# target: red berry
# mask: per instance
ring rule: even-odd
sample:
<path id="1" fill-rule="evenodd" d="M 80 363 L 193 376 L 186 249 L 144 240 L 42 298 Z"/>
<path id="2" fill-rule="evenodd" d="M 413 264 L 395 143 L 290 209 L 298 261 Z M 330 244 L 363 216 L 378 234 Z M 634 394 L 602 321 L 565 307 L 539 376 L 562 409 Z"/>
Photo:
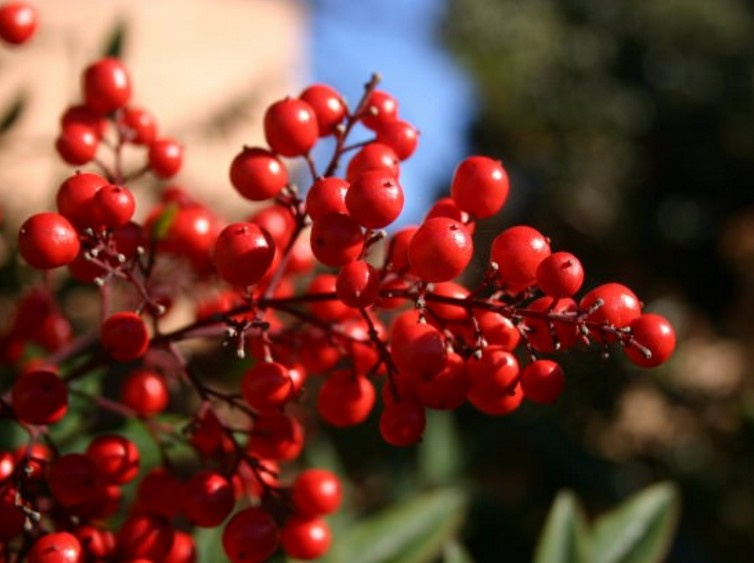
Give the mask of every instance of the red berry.
<path id="1" fill-rule="evenodd" d="M 180 505 L 175 501 L 182 495 L 182 485 L 173 473 L 161 467 L 156 467 L 148 472 L 139 483 L 137 490 L 137 498 L 136 507 L 145 511 L 163 515 L 168 518 L 172 518 L 180 511 Z"/>
<path id="2" fill-rule="evenodd" d="M 21 507 L 16 505 L 16 497 L 17 489 L 13 486 L 9 484 L 0 489 L 0 540 L 8 541 L 23 533 L 26 519 L 25 514 Z"/>
<path id="3" fill-rule="evenodd" d="M 81 561 L 82 551 L 80 542 L 75 536 L 67 532 L 56 532 L 47 534 L 40 537 L 35 541 L 27 555 L 29 563 L 77 563 Z"/>
<path id="4" fill-rule="evenodd" d="M 617 342 L 617 336 L 610 334 L 604 334 L 599 330 L 599 326 L 603 325 L 615 328 L 624 328 L 641 315 L 641 303 L 635 294 L 626 286 L 616 283 L 607 283 L 596 287 L 585 294 L 579 302 L 580 309 L 584 311 L 593 310 L 587 317 L 585 321 L 599 325 L 590 327 L 590 334 L 599 342 Z"/>
<path id="5" fill-rule="evenodd" d="M 536 272 L 537 284 L 544 293 L 553 297 L 570 297 L 579 291 L 584 279 L 584 272 L 580 261 L 573 254 L 560 251 L 547 256 L 539 265 Z"/>
<path id="6" fill-rule="evenodd" d="M 512 413 L 518 408 L 523 400 L 524 396 L 520 385 L 515 385 L 511 390 L 500 394 L 492 395 L 485 393 L 478 393 L 471 389 L 467 396 L 468 401 L 479 411 L 492 416 L 500 416 Z"/>
<path id="7" fill-rule="evenodd" d="M 326 553 L 330 547 L 332 539 L 330 530 L 326 522 L 319 518 L 311 519 L 294 515 L 286 523 L 281 532 L 281 542 L 283 549 L 288 556 L 298 559 L 305 560 L 317 559 Z"/>
<path id="8" fill-rule="evenodd" d="M 71 453 L 60 457 L 53 461 L 50 467 L 48 477 L 48 484 L 53 495 L 60 503 L 68 507 L 83 504 L 95 499 L 98 495 L 102 486 L 101 475 L 95 462 L 89 457 L 83 454 Z"/>
<path id="9" fill-rule="evenodd" d="M 280 412 L 266 412 L 259 415 L 255 420 L 249 444 L 249 451 L 258 457 L 276 461 L 286 461 L 294 459 L 299 456 L 303 447 L 304 439 L 304 430 L 300 423 L 293 417 Z"/>
<path id="10" fill-rule="evenodd" d="M 271 236 L 278 250 L 286 248 L 296 228 L 296 221 L 289 207 L 276 203 L 260 209 L 248 218 L 248 222 L 253 223 L 259 226 Z"/>
<path id="11" fill-rule="evenodd" d="M 68 406 L 68 391 L 65 382 L 53 372 L 45 370 L 37 370 L 21 375 L 13 385 L 11 401 L 14 413 L 20 421 L 30 424 L 50 424 L 61 420 L 67 412 Z"/>
<path id="12" fill-rule="evenodd" d="M 85 105 L 100 114 L 108 114 L 126 105 L 131 97 L 131 86 L 129 74 L 122 62 L 114 58 L 104 58 L 86 68 L 82 76 L 82 88 Z"/>
<path id="13" fill-rule="evenodd" d="M 379 229 L 387 226 L 397 219 L 403 209 L 404 199 L 403 189 L 394 177 L 389 172 L 382 170 L 369 170 L 358 176 L 347 191 L 345 201 L 349 214 L 363 226 L 372 229 Z"/>
<path id="14" fill-rule="evenodd" d="M 165 179 L 170 178 L 178 173 L 182 167 L 183 159 L 183 148 L 179 143 L 172 139 L 168 138 L 163 138 L 154 141 L 149 144 L 148 157 L 149 166 L 154 174 L 159 177 Z"/>
<path id="15" fill-rule="evenodd" d="M 123 403 L 140 415 L 147 416 L 162 412 L 167 406 L 169 399 L 169 392 L 164 377 L 158 373 L 147 369 L 139 369 L 130 373 L 124 380 L 120 389 L 120 398 Z"/>
<path id="16" fill-rule="evenodd" d="M 425 220 L 436 217 L 446 217 L 462 223 L 466 227 L 470 234 L 474 234 L 475 228 L 475 224 L 468 213 L 462 210 L 453 198 L 449 197 L 444 197 L 437 200 L 432 206 L 426 215 Z"/>
<path id="17" fill-rule="evenodd" d="M 347 108 L 345 103 L 340 95 L 336 90 L 329 86 L 324 84 L 315 84 L 308 87 L 301 93 L 299 97 L 310 105 L 314 111 L 318 125 L 319 136 L 323 137 L 334 133 L 336 126 L 344 120 L 347 112 Z"/>
<path id="18" fill-rule="evenodd" d="M 153 115 L 145 109 L 133 107 L 125 107 L 118 117 L 118 124 L 124 139 L 131 143 L 139 145 L 149 145 L 156 139 L 157 133 L 157 124 Z"/>
<path id="19" fill-rule="evenodd" d="M 426 425 L 426 415 L 424 407 L 417 401 L 407 398 L 387 405 L 381 414 L 379 422 L 379 428 L 382 438 L 391 445 L 401 447 L 412 445 L 420 440 Z"/>
<path id="20" fill-rule="evenodd" d="M 140 458 L 138 449 L 133 442 L 122 436 L 114 434 L 99 435 L 91 441 L 85 453 L 94 460 L 104 481 L 109 484 L 119 485 L 131 481 L 138 475 Z"/>
<path id="21" fill-rule="evenodd" d="M 18 239 L 18 246 L 21 256 L 33 267 L 39 269 L 51 269 L 68 264 L 75 259 L 80 249 L 80 244 L 77 232 L 66 218 L 56 213 L 45 212 L 36 214 L 27 219 L 20 228 Z"/>
<path id="22" fill-rule="evenodd" d="M 405 375 L 420 378 L 427 378 L 436 375 L 447 365 L 447 351 L 445 338 L 439 330 L 430 324 L 413 323 L 400 330 L 394 323 L 391 336 L 391 354 L 399 370 Z"/>
<path id="23" fill-rule="evenodd" d="M 275 244 L 270 235 L 256 224 L 240 222 L 231 224 L 222 230 L 216 241 L 213 257 L 215 267 L 222 278 L 229 283 L 243 287 L 255 284 L 261 280 L 269 269 L 275 256 Z"/>
<path id="24" fill-rule="evenodd" d="M 84 556 L 83 560 L 102 560 L 107 559 L 113 556 L 116 546 L 116 541 L 115 536 L 111 531 L 102 529 L 90 524 L 84 524 L 74 528 L 73 533 L 80 543 Z"/>
<path id="25" fill-rule="evenodd" d="M 408 122 L 400 120 L 396 120 L 382 125 L 378 128 L 376 138 L 378 143 L 384 144 L 392 148 L 400 160 L 405 160 L 413 154 L 417 147 L 419 134 L 416 128 Z"/>
<path id="26" fill-rule="evenodd" d="M 359 150 L 351 159 L 347 167 L 346 178 L 349 182 L 353 182 L 363 173 L 370 170 L 382 170 L 390 173 L 393 178 L 398 179 L 400 174 L 400 162 L 394 150 L 385 144 L 373 142 L 366 145 Z"/>
<path id="27" fill-rule="evenodd" d="M 309 303 L 309 311 L 320 320 L 333 323 L 341 321 L 348 317 L 353 315 L 354 312 L 348 304 L 339 299 L 326 299 L 322 300 L 314 300 Z M 307 290 L 308 294 L 331 294 L 336 292 L 337 280 L 337 276 L 325 273 L 314 277 Z"/>
<path id="28" fill-rule="evenodd" d="M 507 173 L 500 162 L 483 156 L 472 156 L 461 162 L 457 167 L 454 173 L 451 184 L 451 195 L 461 209 L 469 213 L 476 218 L 487 218 L 497 213 L 503 206 L 507 199 L 509 191 L 509 181 Z"/>
<path id="29" fill-rule="evenodd" d="M 97 191 L 93 199 L 94 208 L 98 222 L 110 229 L 120 227 L 129 223 L 135 211 L 135 200 L 133 194 L 125 186 L 121 186 L 114 184 L 107 184 Z"/>
<path id="30" fill-rule="evenodd" d="M 176 530 L 174 534 L 172 547 L 170 551 L 161 561 L 161 563 L 195 563 L 197 560 L 196 546 L 192 535 L 186 532 Z"/>
<path id="31" fill-rule="evenodd" d="M 92 129 L 97 135 L 100 140 L 107 132 L 108 124 L 108 120 L 104 117 L 84 105 L 74 105 L 68 107 L 61 117 L 60 122 L 61 130 L 69 125 L 74 124 L 83 125 Z"/>
<path id="32" fill-rule="evenodd" d="M 327 266 L 334 267 L 340 267 L 359 258 L 362 252 L 364 244 L 364 237 L 359 223 L 347 214 L 329 214 L 315 221 L 312 226 L 310 238 L 311 249 L 318 261 Z"/>
<path id="33" fill-rule="evenodd" d="M 410 242 L 419 227 L 415 226 L 409 226 L 397 231 L 390 240 L 388 251 L 388 257 L 386 263 L 391 271 L 396 272 L 406 272 L 410 267 L 408 257 L 408 250 Z"/>
<path id="34" fill-rule="evenodd" d="M 498 396 L 510 392 L 517 383 L 519 376 L 519 364 L 515 356 L 501 347 L 492 345 L 483 349 L 480 357 L 470 356 L 466 363 L 470 382 L 470 392 L 477 395 Z"/>
<path id="35" fill-rule="evenodd" d="M 524 367 L 521 373 L 521 387 L 526 398 L 534 402 L 544 404 L 550 404 L 556 401 L 562 392 L 565 386 L 565 375 L 560 365 L 554 361 L 548 360 L 537 360 Z"/>
<path id="36" fill-rule="evenodd" d="M 457 354 L 450 352 L 445 366 L 440 372 L 430 377 L 413 378 L 410 383 L 412 392 L 417 400 L 425 407 L 441 410 L 454 410 L 458 408 L 464 403 L 469 387 L 469 379 L 463 358 Z"/>
<path id="37" fill-rule="evenodd" d="M 527 226 L 514 226 L 503 231 L 493 240 L 491 248 L 491 260 L 497 263 L 499 278 L 509 292 L 514 294 L 520 292 L 536 283 L 536 273 L 539 265 L 550 253 L 550 247 L 546 238 L 536 230 Z"/>
<path id="38" fill-rule="evenodd" d="M 152 561 L 159 561 L 170 552 L 174 539 L 174 531 L 172 526 L 166 518 L 157 514 L 141 513 L 136 513 L 127 518 L 120 527 L 117 537 L 119 554 L 124 557 L 135 559 L 143 558 Z"/>
<path id="39" fill-rule="evenodd" d="M 333 513 L 339 508 L 342 498 L 342 487 L 339 478 L 332 472 L 322 469 L 308 469 L 301 472 L 294 481 L 291 493 L 293 502 L 297 513 L 306 516 L 319 516 Z"/>
<path id="40" fill-rule="evenodd" d="M 55 147 L 59 155 L 66 163 L 76 166 L 86 164 L 95 158 L 99 144 L 99 136 L 96 130 L 87 125 L 77 123 L 73 123 L 63 127 L 56 141 Z"/>
<path id="41" fill-rule="evenodd" d="M 225 553 L 232 563 L 262 563 L 268 560 L 278 548 L 280 533 L 276 523 L 270 515 L 261 508 L 251 507 L 240 511 L 234 515 L 225 527 L 222 537 L 222 542 Z"/>
<path id="42" fill-rule="evenodd" d="M 9 1 L 0 6 L 0 39 L 11 45 L 18 45 L 23 43 L 30 39 L 36 30 L 38 23 L 38 16 L 36 8 L 28 3 L 23 1 Z"/>
<path id="43" fill-rule="evenodd" d="M 338 371 L 329 376 L 320 389 L 317 399 L 317 410 L 320 416 L 331 425 L 342 428 L 357 425 L 364 421 L 369 415 L 375 402 L 375 390 L 370 380 L 364 376 L 347 371 Z"/>
<path id="44" fill-rule="evenodd" d="M 386 92 L 379 90 L 374 90 L 370 94 L 365 103 L 361 119 L 362 123 L 368 128 L 376 131 L 385 125 L 396 120 L 398 116 L 398 103 L 394 97 Z"/>
<path id="45" fill-rule="evenodd" d="M 273 152 L 289 157 L 301 156 L 307 154 L 316 142 L 319 136 L 319 128 L 314 110 L 306 101 L 289 97 L 278 101 L 269 106 L 264 115 L 264 130 L 266 139 Z"/>
<path id="46" fill-rule="evenodd" d="M 461 274 L 471 260 L 473 252 L 473 245 L 471 237 L 465 227 L 456 221 L 442 217 L 436 217 L 426 221 L 421 225 L 412 238 L 408 250 L 408 256 L 412 271 L 424 281 L 433 282 L 442 282 L 451 280 Z"/>
<path id="47" fill-rule="evenodd" d="M 306 200 L 306 209 L 312 220 L 316 220 L 327 215 L 335 213 L 346 214 L 348 213 L 345 201 L 346 196 L 350 183 L 338 177 L 321 177 L 314 182 L 307 193 Z"/>
<path id="48" fill-rule="evenodd" d="M 648 350 L 651 356 L 647 357 L 642 350 L 629 342 L 623 349 L 630 361 L 641 367 L 655 367 L 665 362 L 673 353 L 676 343 L 676 336 L 673 327 L 665 317 L 651 313 L 647 313 L 635 318 L 629 325 L 633 340 Z"/>
<path id="49" fill-rule="evenodd" d="M 336 285 L 337 298 L 350 307 L 361 308 L 367 307 L 375 302 L 378 296 L 380 285 L 379 274 L 371 265 L 362 260 L 358 260 L 343 266 L 337 277 Z"/>
<path id="50" fill-rule="evenodd" d="M 94 206 L 94 197 L 101 188 L 109 184 L 107 180 L 97 174 L 77 172 L 68 178 L 59 186 L 56 198 L 57 207 L 60 214 L 66 218 L 78 229 L 96 226 Z"/>
<path id="51" fill-rule="evenodd" d="M 103 347 L 111 357 L 122 362 L 132 361 L 143 356 L 147 351 L 149 344 L 149 333 L 146 325 L 138 314 L 131 312 L 118 312 L 107 318 L 101 326 L 101 339 Z"/>
<path id="52" fill-rule="evenodd" d="M 195 474 L 183 485 L 181 498 L 185 515 L 194 525 L 202 527 L 214 527 L 220 524 L 231 512 L 235 504 L 235 500 L 232 486 L 225 477 L 215 471 L 205 470 Z"/>
<path id="53" fill-rule="evenodd" d="M 276 197 L 288 183 L 289 179 L 287 168 L 274 154 L 264 149 L 244 147 L 231 163 L 230 172 L 231 183 L 241 196 L 252 201 L 262 201 Z"/>
<path id="54" fill-rule="evenodd" d="M 16 463 L 14 454 L 10 452 L 2 452 L 0 455 L 0 483 L 4 482 L 10 477 L 11 477 L 16 467 Z"/>
<path id="55" fill-rule="evenodd" d="M 257 363 L 244 373 L 241 385 L 241 389 L 244 399 L 252 408 L 261 411 L 278 409 L 293 398 L 293 384 L 288 369 L 280 363 L 263 361 Z"/>
<path id="56" fill-rule="evenodd" d="M 462 306 L 445 303 L 436 299 L 427 298 L 427 304 L 428 308 L 434 317 L 444 322 L 464 322 L 468 317 L 467 309 Z M 463 286 L 454 282 L 442 282 L 434 285 L 432 292 L 433 295 L 461 300 L 466 299 L 471 292 Z"/>
<path id="57" fill-rule="evenodd" d="M 555 352 L 555 341 L 553 337 L 553 329 L 561 349 L 566 350 L 577 344 L 579 335 L 576 324 L 563 321 L 551 320 L 552 328 L 547 320 L 542 319 L 531 316 L 526 316 L 523 325 L 525 337 L 533 349 L 540 352 L 549 353 Z M 575 318 L 578 308 L 574 300 L 568 298 L 556 299 L 546 296 L 535 300 L 528 305 L 526 310 L 557 315 L 566 315 Z"/>

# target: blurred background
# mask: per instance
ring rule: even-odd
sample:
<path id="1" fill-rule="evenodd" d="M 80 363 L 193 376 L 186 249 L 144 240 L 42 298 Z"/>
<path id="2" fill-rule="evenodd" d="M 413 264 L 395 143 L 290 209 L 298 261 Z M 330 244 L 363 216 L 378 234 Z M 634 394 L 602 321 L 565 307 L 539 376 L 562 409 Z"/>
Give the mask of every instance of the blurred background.
<path id="1" fill-rule="evenodd" d="M 54 193 L 67 170 L 54 157 L 53 142 L 62 108 L 78 99 L 78 70 L 116 44 L 132 72 L 136 101 L 154 111 L 162 130 L 187 145 L 186 166 L 177 180 L 222 213 L 247 215 L 227 180 L 227 167 L 238 146 L 261 143 L 260 122 L 265 105 L 316 80 L 336 86 L 353 103 L 373 70 L 383 75 L 382 87 L 398 97 L 401 115 L 422 130 L 418 154 L 401 167 L 408 200 L 402 224 L 419 222 L 435 197 L 446 194 L 454 167 L 466 154 L 479 153 L 501 159 L 511 175 L 511 197 L 501 215 L 478 226 L 478 260 L 484 261 L 487 244 L 503 227 L 526 222 L 551 237 L 555 249 L 572 251 L 585 263 L 588 287 L 607 281 L 622 281 L 634 289 L 649 310 L 669 316 L 680 335 L 675 358 L 652 372 L 634 369 L 618 354 L 604 360 L 596 350 L 572 353 L 563 361 L 569 378 L 565 394 L 554 408 L 526 405 L 512 416 L 494 420 L 467 409 L 429 421 L 433 431 L 418 448 L 398 451 L 380 443 L 375 420 L 358 429 L 335 432 L 320 428 L 309 459 L 342 468 L 352 483 L 349 518 L 358 519 L 442 485 L 463 488 L 469 498 L 459 537 L 476 562 L 529 561 L 553 498 L 564 487 L 576 491 L 592 517 L 650 483 L 671 479 L 681 488 L 682 517 L 669 558 L 670 562 L 749 561 L 754 525 L 754 321 L 754 5 L 744 0 L 663 0 L 654 2 L 565 0 L 363 0 L 359 2 L 243 0 L 38 1 L 42 22 L 35 41 L 22 49 L 0 48 L 0 137 L 0 197 L 8 237 L 32 210 L 52 208 Z"/>

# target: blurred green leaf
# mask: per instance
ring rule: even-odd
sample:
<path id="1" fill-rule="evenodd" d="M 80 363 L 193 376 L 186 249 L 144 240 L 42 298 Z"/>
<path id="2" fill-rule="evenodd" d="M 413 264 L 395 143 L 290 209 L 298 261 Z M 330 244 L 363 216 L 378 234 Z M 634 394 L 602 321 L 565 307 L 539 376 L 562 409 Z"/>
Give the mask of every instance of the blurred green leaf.
<path id="1" fill-rule="evenodd" d="M 659 562 L 663 560 L 670 546 L 678 521 L 680 506 L 679 494 L 676 487 L 669 483 L 662 483 L 652 486 L 636 494 L 611 511 L 597 519 L 593 528 L 592 560 L 596 563 L 648 563 Z"/>
<path id="2" fill-rule="evenodd" d="M 465 518 L 466 497 L 459 489 L 447 488 L 424 494 L 389 508 L 356 524 L 349 530 L 344 531 L 336 541 L 330 553 L 322 560 L 331 563 L 351 563 L 355 561 L 362 563 L 419 563 L 431 561 L 441 554 L 444 545 L 456 535 Z"/>
<path id="3" fill-rule="evenodd" d="M 588 527 L 583 510 L 576 496 L 570 491 L 561 491 L 557 496 L 551 508 L 543 531 L 537 545 L 534 559 L 535 563 L 580 563 L 588 561 L 589 551 L 589 534 Z"/>
<path id="4" fill-rule="evenodd" d="M 194 536 L 196 548 L 196 561 L 202 562 L 209 561 L 220 563 L 229 561 L 222 548 L 222 533 L 225 526 L 221 525 L 213 528 L 196 528 L 194 532 Z"/>
<path id="5" fill-rule="evenodd" d="M 121 20 L 116 25 L 110 33 L 105 43 L 105 47 L 103 50 L 103 57 L 110 57 L 121 58 L 123 51 L 128 29 L 128 25 L 125 21 Z"/>
<path id="6" fill-rule="evenodd" d="M 5 109 L 0 118 L 0 135 L 2 135 L 9 131 L 18 121 L 26 109 L 27 101 L 27 97 L 25 93 L 19 93 L 16 97 Z"/>
<path id="7" fill-rule="evenodd" d="M 426 429 L 421 443 L 418 448 L 418 456 L 419 476 L 424 484 L 435 485 L 446 485 L 456 482 L 462 468 L 464 457 L 463 448 L 453 413 L 449 412 L 428 410 Z"/>
<path id="8" fill-rule="evenodd" d="M 446 543 L 443 549 L 443 563 L 474 563 L 474 560 L 463 545 L 454 539 Z"/>
<path id="9" fill-rule="evenodd" d="M 169 231 L 179 210 L 179 205 L 173 202 L 165 206 L 154 223 L 152 229 L 152 235 L 153 239 L 158 241 L 164 239 Z"/>

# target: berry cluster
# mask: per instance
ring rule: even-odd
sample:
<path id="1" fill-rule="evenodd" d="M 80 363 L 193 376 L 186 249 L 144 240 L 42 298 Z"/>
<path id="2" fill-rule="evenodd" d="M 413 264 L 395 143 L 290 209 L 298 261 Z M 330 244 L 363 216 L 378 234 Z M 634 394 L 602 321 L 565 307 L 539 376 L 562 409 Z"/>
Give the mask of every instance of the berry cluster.
<path id="1" fill-rule="evenodd" d="M 372 78 L 357 106 L 350 108 L 335 89 L 319 83 L 269 106 L 264 117 L 266 147 L 244 147 L 230 162 L 230 182 L 242 199 L 263 203 L 246 220 L 228 224 L 178 186 L 165 187 L 143 224 L 133 221 L 136 201 L 127 186 L 149 171 L 164 179 L 176 173 L 182 160 L 179 144 L 157 136 L 153 116 L 129 105 L 132 87 L 122 62 L 104 58 L 83 71 L 83 104 L 66 110 L 57 147 L 62 160 L 77 166 L 94 161 L 97 172 L 76 171 L 59 186 L 56 211 L 34 215 L 21 226 L 17 248 L 28 265 L 43 271 L 65 266 L 76 281 L 97 285 L 102 305 L 102 325 L 76 339 L 56 302 L 50 277 L 20 300 L 15 320 L 0 341 L 1 356 L 18 367 L 17 379 L 0 401 L 2 415 L 16 420 L 29 434 L 28 445 L 0 456 L 0 542 L 7 553 L 25 553 L 31 562 L 114 559 L 174 562 L 195 560 L 192 529 L 223 526 L 222 545 L 231 561 L 264 561 L 279 549 L 298 559 L 316 559 L 328 550 L 332 538 L 324 516 L 336 510 L 342 497 L 340 480 L 327 470 L 307 469 L 295 475 L 287 465 L 301 454 L 309 421 L 300 418 L 304 406 L 314 402 L 320 419 L 336 428 L 357 425 L 379 410 L 379 432 L 389 444 L 406 447 L 422 439 L 426 409 L 456 409 L 467 402 L 490 416 L 511 413 L 525 401 L 553 403 L 563 391 L 567 376 L 554 357 L 565 350 L 594 343 L 604 350 L 616 345 L 638 366 L 656 366 L 668 359 L 676 343 L 673 328 L 662 316 L 644 312 L 632 290 L 618 283 L 601 284 L 577 299 L 585 275 L 578 257 L 564 251 L 552 252 L 549 239 L 530 226 L 510 226 L 493 240 L 483 280 L 471 289 L 459 281 L 473 259 L 475 222 L 495 215 L 508 199 L 509 178 L 501 162 L 482 156 L 470 156 L 456 167 L 448 196 L 437 201 L 421 224 L 387 235 L 384 230 L 399 217 L 406 196 L 400 182 L 400 164 L 417 149 L 418 130 L 398 116 L 398 102 Z M 66 416 L 71 396 L 145 425 L 162 455 L 162 465 L 140 471 L 140 450 L 118 432 L 96 435 L 83 452 L 61 452 L 47 430 Z M 197 338 L 221 343 L 248 362 L 237 389 L 220 388 L 195 368 L 180 343 Z M 79 383 L 99 378 L 108 365 L 125 373 L 117 394 L 89 394 Z M 167 332 L 162 321 L 181 295 L 195 299 L 194 321 Z M 121 151 L 147 146 L 146 166 L 129 174 L 122 171 Z M 320 172 L 310 154 L 324 137 L 334 138 L 332 158 Z M 296 158 L 311 175 L 311 185 L 303 199 L 290 181 Z M 166 441 L 181 441 L 195 452 L 193 463 L 172 461 Z M 29 341 L 41 345 L 46 355 L 25 364 L 21 352 Z M 122 508 L 122 485 L 138 479 L 135 502 Z M 112 163 L 94 158 L 99 147 L 110 150 Z M 366 141 L 347 143 L 354 130 L 368 134 Z M 176 401 L 179 389 L 194 395 L 194 402 Z M 113 530 L 111 515 L 126 513 L 124 522 Z"/>

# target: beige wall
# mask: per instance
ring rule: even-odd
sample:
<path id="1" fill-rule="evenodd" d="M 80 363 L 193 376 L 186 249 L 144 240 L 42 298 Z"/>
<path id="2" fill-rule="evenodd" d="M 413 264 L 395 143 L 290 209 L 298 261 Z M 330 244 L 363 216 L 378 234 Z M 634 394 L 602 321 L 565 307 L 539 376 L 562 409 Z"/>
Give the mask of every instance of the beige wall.
<path id="1" fill-rule="evenodd" d="M 52 208 L 54 193 L 60 180 L 72 169 L 62 164 L 53 149 L 59 118 L 66 105 L 79 100 L 79 71 L 99 55 L 119 20 L 128 24 L 124 58 L 131 71 L 134 88 L 133 103 L 150 109 L 158 119 L 161 133 L 178 138 L 187 147 L 184 169 L 175 180 L 219 208 L 238 216 L 249 208 L 234 194 L 227 178 L 229 162 L 242 144 L 261 143 L 260 117 L 265 104 L 288 93 L 297 93 L 307 66 L 303 50 L 305 17 L 301 4 L 293 0 L 35 0 L 41 14 L 39 31 L 30 44 L 14 49 L 0 46 L 0 115 L 22 90 L 28 93 L 28 105 L 18 125 L 0 140 L 0 197 L 10 229 L 32 212 Z"/>

